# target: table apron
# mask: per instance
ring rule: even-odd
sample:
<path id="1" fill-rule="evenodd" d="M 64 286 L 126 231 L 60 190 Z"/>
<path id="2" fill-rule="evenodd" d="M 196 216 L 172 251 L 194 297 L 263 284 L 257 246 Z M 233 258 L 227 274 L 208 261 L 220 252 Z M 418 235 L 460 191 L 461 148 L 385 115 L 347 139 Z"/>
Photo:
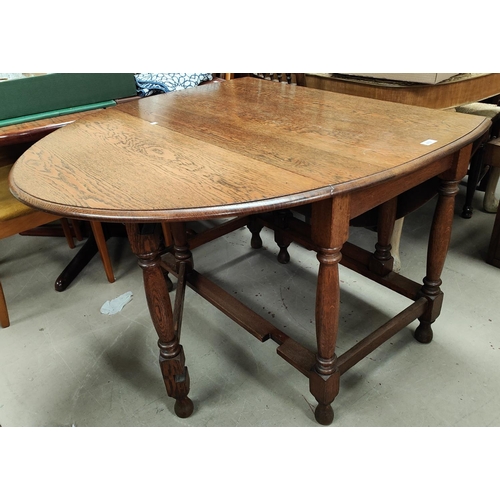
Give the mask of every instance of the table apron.
<path id="1" fill-rule="evenodd" d="M 353 219 L 384 203 L 397 196 L 421 184 L 427 180 L 453 169 L 455 155 L 450 155 L 421 168 L 403 177 L 396 177 L 390 180 L 370 186 L 364 189 L 356 191 L 351 193 L 351 207 L 350 218 Z"/>

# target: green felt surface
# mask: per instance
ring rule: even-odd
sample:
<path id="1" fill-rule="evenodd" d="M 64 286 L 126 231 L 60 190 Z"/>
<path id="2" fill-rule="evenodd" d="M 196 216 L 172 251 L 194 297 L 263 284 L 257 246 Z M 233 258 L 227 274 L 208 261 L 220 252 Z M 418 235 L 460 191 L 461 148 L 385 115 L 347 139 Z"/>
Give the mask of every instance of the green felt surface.
<path id="1" fill-rule="evenodd" d="M 50 111 L 6 119 L 0 121 L 0 127 L 2 127 L 48 118 L 86 111 L 114 106 L 117 105 L 115 101 L 111 100 L 109 101 L 79 106 Z"/>
<path id="2" fill-rule="evenodd" d="M 116 99 L 133 96 L 137 94 L 135 79 L 133 73 L 54 73 L 44 75 L 5 81 L 0 83 L 0 120 L 32 115 L 79 106 L 93 104 Z"/>

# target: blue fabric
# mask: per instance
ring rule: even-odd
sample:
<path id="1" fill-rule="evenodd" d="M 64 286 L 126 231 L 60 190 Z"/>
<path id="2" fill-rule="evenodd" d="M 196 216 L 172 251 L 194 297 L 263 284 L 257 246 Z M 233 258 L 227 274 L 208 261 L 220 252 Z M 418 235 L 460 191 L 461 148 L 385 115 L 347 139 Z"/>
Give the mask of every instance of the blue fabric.
<path id="1" fill-rule="evenodd" d="M 155 94 L 175 91 L 198 86 L 201 82 L 212 80 L 212 75 L 209 73 L 196 73 L 192 74 L 188 73 L 141 73 L 135 75 L 138 94 L 144 97 Z"/>

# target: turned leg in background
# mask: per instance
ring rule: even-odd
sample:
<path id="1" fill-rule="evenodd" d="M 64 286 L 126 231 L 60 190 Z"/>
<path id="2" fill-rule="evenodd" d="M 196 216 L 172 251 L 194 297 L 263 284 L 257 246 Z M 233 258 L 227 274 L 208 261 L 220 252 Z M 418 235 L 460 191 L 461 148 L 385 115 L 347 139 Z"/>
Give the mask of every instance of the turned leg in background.
<path id="1" fill-rule="evenodd" d="M 276 226 L 275 231 L 274 239 L 280 250 L 279 251 L 277 259 L 281 264 L 287 264 L 290 260 L 290 256 L 288 252 L 288 248 L 292 242 L 292 239 L 287 235 L 286 230 L 288 226 L 288 218 L 291 217 L 291 210 L 279 210 L 274 212 L 274 222 Z"/>
<path id="2" fill-rule="evenodd" d="M 378 207 L 377 237 L 377 242 L 375 246 L 375 252 L 372 254 L 369 265 L 370 270 L 383 277 L 393 270 L 394 259 L 391 253 L 391 242 L 395 221 L 397 205 L 397 198 L 394 198 Z"/>
<path id="3" fill-rule="evenodd" d="M 251 234 L 251 247 L 254 249 L 258 249 L 262 247 L 262 240 L 260 236 L 260 233 L 263 227 L 263 225 L 260 221 L 256 216 L 251 216 L 249 222 L 247 226 Z"/>
<path id="4" fill-rule="evenodd" d="M 184 418 L 189 417 L 193 411 L 193 404 L 188 395 L 190 387 L 189 373 L 185 364 L 185 358 L 183 349 L 179 342 L 180 320 L 177 317 L 177 328 L 174 324 L 174 319 L 167 285 L 161 265 L 160 246 L 160 225 L 150 224 L 126 224 L 127 234 L 133 251 L 136 255 L 143 272 L 144 285 L 146 297 L 152 321 L 158 335 L 158 345 L 160 350 L 159 363 L 168 395 L 176 400 L 174 409 L 177 416 Z M 186 238 L 184 224 L 180 230 Z M 184 259 L 183 266 L 190 259 Z"/>

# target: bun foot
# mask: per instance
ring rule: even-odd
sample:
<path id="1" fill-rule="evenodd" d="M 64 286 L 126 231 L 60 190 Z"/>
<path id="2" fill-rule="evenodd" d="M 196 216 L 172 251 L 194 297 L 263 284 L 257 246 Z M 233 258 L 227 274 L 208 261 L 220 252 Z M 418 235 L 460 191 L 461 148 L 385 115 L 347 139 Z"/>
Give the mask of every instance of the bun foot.
<path id="1" fill-rule="evenodd" d="M 262 246 L 262 240 L 258 234 L 256 235 L 252 235 L 251 242 L 251 247 L 254 249 L 260 249 Z"/>
<path id="2" fill-rule="evenodd" d="M 290 259 L 290 256 L 286 248 L 281 248 L 278 255 L 277 259 L 279 263 L 284 264 L 285 264 L 289 263 Z"/>
<path id="3" fill-rule="evenodd" d="M 174 408 L 175 413 L 178 417 L 183 418 L 188 418 L 193 412 L 194 406 L 192 401 L 187 397 L 185 398 L 176 400 Z"/>
<path id="4" fill-rule="evenodd" d="M 322 425 L 330 425 L 333 421 L 334 417 L 334 413 L 331 405 L 318 404 L 315 411 L 315 417 L 317 422 Z"/>
<path id="5" fill-rule="evenodd" d="M 419 326 L 416 329 L 414 333 L 414 337 L 419 343 L 427 344 L 431 342 L 433 338 L 433 332 L 431 327 L 431 323 L 426 321 L 421 321 Z"/>

